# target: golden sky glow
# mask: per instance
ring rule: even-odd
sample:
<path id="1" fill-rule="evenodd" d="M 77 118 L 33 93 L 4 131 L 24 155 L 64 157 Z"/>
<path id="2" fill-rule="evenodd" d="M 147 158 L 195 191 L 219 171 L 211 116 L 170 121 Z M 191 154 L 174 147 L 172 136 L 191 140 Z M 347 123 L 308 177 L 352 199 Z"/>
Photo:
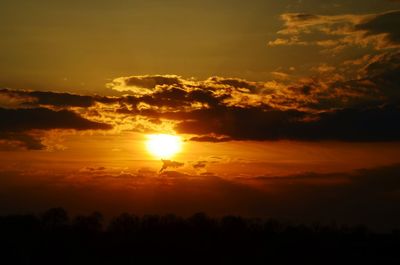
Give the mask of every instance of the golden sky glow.
<path id="1" fill-rule="evenodd" d="M 0 212 L 19 208 L 38 208 L 65 202 L 79 210 L 80 205 L 76 198 L 66 194 L 78 194 L 90 209 L 99 199 L 109 210 L 118 205 L 143 212 L 164 209 L 186 213 L 198 210 L 210 210 L 218 214 L 224 209 L 249 214 L 269 214 L 268 210 L 285 214 L 281 207 L 294 214 L 303 199 L 318 208 L 320 203 L 335 200 L 338 213 L 344 203 L 340 198 L 352 198 L 354 202 L 347 210 L 352 213 L 356 204 L 371 202 L 370 197 L 390 197 L 394 205 L 400 205 L 400 182 L 395 178 L 400 162 L 400 31 L 400 1 L 368 0 L 362 1 L 328 0 L 183 1 L 135 0 L 129 1 L 5 0 L 0 2 L 0 32 L 3 38 L 0 44 Z M 329 194 L 338 194 L 337 198 L 323 197 Z"/>

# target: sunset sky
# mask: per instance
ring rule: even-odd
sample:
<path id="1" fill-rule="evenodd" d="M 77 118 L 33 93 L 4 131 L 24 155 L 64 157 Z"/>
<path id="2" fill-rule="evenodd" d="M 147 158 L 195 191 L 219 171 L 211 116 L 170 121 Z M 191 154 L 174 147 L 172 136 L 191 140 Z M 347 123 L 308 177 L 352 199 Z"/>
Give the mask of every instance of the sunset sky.
<path id="1" fill-rule="evenodd" d="M 0 213 L 34 212 L 61 205 L 73 212 L 100 210 L 108 214 L 122 212 L 191 214 L 200 210 L 214 215 L 233 214 L 263 217 L 274 216 L 291 220 L 363 223 L 373 226 L 400 226 L 400 1 L 392 0 L 271 0 L 231 1 L 91 0 L 82 1 L 68 0 L 1 0 L 0 5 L 0 182 Z"/>

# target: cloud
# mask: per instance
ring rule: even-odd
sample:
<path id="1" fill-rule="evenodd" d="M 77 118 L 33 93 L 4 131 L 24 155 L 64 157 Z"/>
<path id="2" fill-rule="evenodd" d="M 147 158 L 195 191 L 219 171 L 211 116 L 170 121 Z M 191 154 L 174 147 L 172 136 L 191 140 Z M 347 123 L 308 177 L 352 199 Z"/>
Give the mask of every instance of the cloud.
<path id="1" fill-rule="evenodd" d="M 14 100 L 14 101 L 18 101 L 18 105 L 28 107 L 46 106 L 65 107 L 89 107 L 95 104 L 95 100 L 93 97 L 89 96 L 78 95 L 67 93 L 44 92 L 40 91 L 29 91 L 19 90 L 1 89 L 0 93 L 3 97 L 7 97 Z M 6 105 L 2 107 L 7 107 Z"/>
<path id="2" fill-rule="evenodd" d="M 50 207 L 55 204 L 64 206 L 74 212 L 91 211 L 95 208 L 107 214 L 124 211 L 135 212 L 139 214 L 171 212 L 178 214 L 191 214 L 198 211 L 204 211 L 212 215 L 235 214 L 254 217 L 270 217 L 303 222 L 311 222 L 318 221 L 323 223 L 335 220 L 339 223 L 356 224 L 362 223 L 381 230 L 386 229 L 398 228 L 400 221 L 400 184 L 398 180 L 399 164 L 379 168 L 363 169 L 352 172 L 320 173 L 311 172 L 285 176 L 239 177 L 231 180 L 210 174 L 198 175 L 194 176 L 174 171 L 166 171 L 160 176 L 155 172 L 139 172 L 135 173 L 125 172 L 106 172 L 90 171 L 80 172 L 75 176 L 60 172 L 51 172 L 51 178 L 42 171 L 38 172 L 31 170 L 25 172 L 1 170 L 0 175 L 2 182 L 0 186 L 0 210 L 9 212 L 22 211 L 34 211 Z"/>
<path id="3" fill-rule="evenodd" d="M 163 164 L 159 172 L 160 173 L 167 169 L 168 168 L 178 168 L 184 166 L 184 163 L 179 162 L 175 161 L 162 159 L 163 160 L 161 160 Z"/>
<path id="4" fill-rule="evenodd" d="M 316 45 L 336 51 L 338 51 L 349 46 L 370 46 L 379 49 L 398 48 L 400 45 L 400 29 L 396 26 L 400 21 L 400 10 L 395 10 L 382 13 L 362 15 L 349 14 L 345 15 L 319 15 L 303 13 L 286 13 L 281 15 L 281 18 L 284 22 L 284 28 L 277 33 L 282 36 L 269 42 L 269 46 L 289 45 Z"/>
<path id="5" fill-rule="evenodd" d="M 396 221 L 400 219 L 398 212 L 400 185 L 398 180 L 399 164 L 395 164 L 382 167 L 369 169 L 362 169 L 352 172 L 320 174 L 318 173 L 305 173 L 297 175 L 292 175 L 284 177 L 252 177 L 240 180 L 260 187 L 273 194 L 275 200 L 279 200 L 283 209 L 295 212 L 294 208 L 299 207 L 296 214 L 300 217 L 308 215 L 312 216 L 316 214 L 323 218 L 342 220 L 354 223 L 367 223 L 379 229 L 392 228 L 397 226 Z M 385 224 L 385 220 L 392 220 L 393 222 Z M 290 206 L 284 205 L 282 204 L 290 204 Z"/>
<path id="6" fill-rule="evenodd" d="M 396 104 L 400 101 L 400 94 L 397 89 L 400 82 L 399 62 L 400 54 L 396 52 L 386 52 L 378 55 L 371 55 L 359 62 L 349 62 L 336 66 L 321 64 L 313 68 L 316 77 L 293 80 L 271 86 L 271 82 L 253 82 L 237 78 L 211 77 L 205 80 L 181 79 L 171 85 L 163 84 L 147 94 L 134 94 L 119 98 L 121 107 L 116 111 L 122 115 L 141 117 L 147 120 L 147 124 L 140 124 L 153 130 L 158 126 L 169 122 L 170 128 L 180 133 L 191 134 L 190 141 L 219 142 L 234 140 L 297 140 L 302 141 L 325 140 L 352 141 L 400 141 L 399 127 L 393 121 L 399 118 L 399 110 Z M 296 16 L 289 21 L 318 21 L 322 19 L 314 16 Z"/>
<path id="7" fill-rule="evenodd" d="M 154 119 L 172 121 L 177 132 L 196 135 L 189 139 L 195 141 L 221 142 L 232 140 L 298 140 L 302 141 L 325 140 L 354 141 L 400 141 L 399 127 L 394 121 L 399 118 L 398 104 L 400 97 L 398 90 L 400 71 L 400 53 L 388 52 L 378 55 L 369 57 L 363 62 L 358 62 L 355 78 L 345 79 L 340 71 L 349 72 L 347 65 L 335 67 L 323 64 L 314 69 L 322 77 L 305 80 L 299 80 L 275 90 L 266 90 L 267 84 L 247 82 L 243 80 L 232 82 L 233 79 L 211 78 L 204 81 L 197 81 L 197 86 L 165 87 L 149 95 L 135 97 L 131 104 L 148 103 L 150 108 L 143 111 L 134 111 L 135 114 Z"/>
<path id="8" fill-rule="evenodd" d="M 23 96 L 19 91 L 14 90 L 4 89 L 0 89 L 0 107 L 7 108 L 17 108 L 25 104 L 27 104 L 36 100 L 24 94 Z"/>
<path id="9" fill-rule="evenodd" d="M 145 76 L 140 76 L 120 77 L 115 79 L 111 82 L 107 84 L 107 87 L 120 92 L 133 92 L 136 94 L 143 95 L 151 93 L 157 86 L 169 85 L 167 86 L 176 85 L 181 85 L 181 77 L 174 75 L 143 75 Z"/>
<path id="10" fill-rule="evenodd" d="M 263 83 L 259 82 L 253 82 L 238 78 L 225 78 L 216 76 L 208 78 L 205 82 L 205 84 L 207 84 L 213 87 L 220 85 L 224 87 L 234 88 L 243 91 L 255 92 L 263 88 Z"/>
<path id="11" fill-rule="evenodd" d="M 10 151 L 22 149 L 33 150 L 42 150 L 46 148 L 46 147 L 42 142 L 42 140 L 38 138 L 27 133 L 15 132 L 0 132 L 0 150 L 6 151 Z"/>
<path id="12" fill-rule="evenodd" d="M 191 141 L 206 142 L 221 142 L 237 140 L 267 141 L 284 140 L 309 141 L 333 140 L 342 141 L 400 141 L 400 132 L 396 122 L 399 117 L 400 92 L 398 88 L 400 83 L 400 53 L 396 51 L 386 51 L 381 53 L 366 55 L 359 59 L 349 60 L 335 66 L 324 63 L 311 67 L 312 76 L 308 77 L 293 78 L 277 81 L 254 82 L 239 78 L 214 76 L 203 80 L 187 79 L 176 75 L 134 76 L 115 78 L 126 80 L 127 91 L 133 84 L 149 91 L 145 93 L 130 90 L 129 94 L 111 97 L 93 95 L 89 96 L 62 93 L 8 90 L 0 90 L 0 102 L 9 102 L 6 108 L 0 109 L 3 123 L 0 127 L 3 140 L 21 142 L 23 138 L 30 149 L 41 149 L 40 143 L 27 141 L 41 137 L 32 135 L 32 130 L 72 129 L 81 130 L 101 129 L 106 130 L 113 127 L 116 132 L 133 131 L 144 133 L 160 133 L 175 132 L 186 134 Z M 295 16 L 290 18 L 291 23 L 310 21 L 311 24 L 322 19 L 317 16 Z"/>
<path id="13" fill-rule="evenodd" d="M 89 96 L 76 95 L 67 93 L 56 93 L 50 92 L 33 91 L 25 93 L 29 97 L 37 99 L 34 103 L 38 105 L 48 105 L 60 107 L 89 107 L 94 105 L 95 101 L 93 97 Z"/>
<path id="14" fill-rule="evenodd" d="M 57 129 L 64 129 L 87 130 L 91 129 L 96 130 L 100 129 L 105 130 L 111 129 L 111 125 L 91 121 L 83 118 L 71 111 L 66 110 L 54 111 L 46 108 L 16 109 L 8 109 L 0 108 L 0 131 L 5 132 L 16 132 L 36 129 L 40 130 Z"/>
<path id="15" fill-rule="evenodd" d="M 362 76 L 360 81 L 368 81 L 376 85 L 379 90 L 380 90 L 387 100 L 396 100 L 400 99 L 400 92 L 399 88 L 400 80 L 400 53 L 386 53 L 370 58 L 369 62 L 364 66 L 360 73 Z"/>
<path id="16" fill-rule="evenodd" d="M 102 171 L 106 170 L 106 168 L 102 166 L 94 167 L 90 167 L 88 166 L 83 168 L 79 171 L 82 172 L 88 172 L 92 173 L 97 172 L 104 172 Z"/>
<path id="17" fill-rule="evenodd" d="M 235 140 L 298 140 L 302 141 L 325 140 L 354 141 L 393 141 L 400 140 L 400 126 L 394 121 L 400 119 L 400 110 L 398 105 L 388 105 L 371 108 L 359 109 L 353 108 L 321 113 L 317 115 L 310 116 L 306 113 L 293 110 L 288 111 L 276 110 L 265 110 L 257 108 L 249 108 L 245 109 L 232 107 L 198 111 L 187 114 L 188 120 L 179 123 L 176 129 L 181 133 L 206 135 L 211 134 L 220 135 Z"/>
<path id="18" fill-rule="evenodd" d="M 391 47 L 399 47 L 400 41 L 400 30 L 398 26 L 400 22 L 400 10 L 395 10 L 397 11 L 392 11 L 384 13 L 377 15 L 371 19 L 357 25 L 356 25 L 355 29 L 358 31 L 364 31 L 366 32 L 364 36 L 368 38 L 372 36 L 378 36 L 383 34 L 383 38 L 380 48 Z"/>
<path id="19" fill-rule="evenodd" d="M 0 108 L 0 139 L 11 141 L 16 141 L 26 148 L 32 150 L 36 150 L 43 149 L 44 146 L 41 141 L 37 131 L 43 131 L 55 129 L 93 130 L 107 130 L 112 129 L 110 125 L 104 123 L 94 122 L 86 119 L 71 111 L 65 110 L 56 111 L 44 108 L 9 109 Z"/>
<path id="20" fill-rule="evenodd" d="M 202 136 L 194 137 L 190 138 L 190 141 L 203 142 L 211 142 L 215 143 L 231 141 L 232 139 L 228 137 L 220 137 L 213 135 L 206 135 Z"/>
<path id="21" fill-rule="evenodd" d="M 208 161 L 196 161 L 192 166 L 193 168 L 197 170 L 204 169 L 207 165 Z"/>

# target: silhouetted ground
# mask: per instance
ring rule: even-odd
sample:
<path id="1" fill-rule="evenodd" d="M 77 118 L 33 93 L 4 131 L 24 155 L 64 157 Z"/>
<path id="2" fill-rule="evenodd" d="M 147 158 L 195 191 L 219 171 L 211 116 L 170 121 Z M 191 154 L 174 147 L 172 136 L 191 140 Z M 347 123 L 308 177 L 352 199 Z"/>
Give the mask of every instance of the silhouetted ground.
<path id="1" fill-rule="evenodd" d="M 63 208 L 53 208 L 39 216 L 31 215 L 13 215 L 0 217 L 1 253 L 0 264 L 400 264 L 400 231 L 384 234 L 372 233 L 364 226 L 312 225 L 302 225 L 286 224 L 273 220 L 247 219 L 236 216 L 228 216 L 218 219 L 211 218 L 201 212 L 188 218 L 183 218 L 172 215 L 147 215 L 142 217 L 125 213 L 111 220 L 108 225 L 103 225 L 102 215 L 96 212 L 87 216 L 78 216 L 71 219 Z"/>

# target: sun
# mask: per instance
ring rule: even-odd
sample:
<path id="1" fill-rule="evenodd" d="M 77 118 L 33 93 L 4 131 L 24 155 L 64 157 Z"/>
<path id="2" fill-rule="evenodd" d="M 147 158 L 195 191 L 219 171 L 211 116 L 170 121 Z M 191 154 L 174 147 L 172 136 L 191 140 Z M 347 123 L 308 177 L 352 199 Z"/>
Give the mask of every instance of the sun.
<path id="1" fill-rule="evenodd" d="M 168 159 L 172 157 L 176 154 L 181 151 L 182 146 L 182 142 L 181 137 L 173 135 L 165 134 L 150 134 L 152 135 L 147 135 L 148 140 L 146 142 L 147 150 L 153 155 L 159 159 Z"/>

